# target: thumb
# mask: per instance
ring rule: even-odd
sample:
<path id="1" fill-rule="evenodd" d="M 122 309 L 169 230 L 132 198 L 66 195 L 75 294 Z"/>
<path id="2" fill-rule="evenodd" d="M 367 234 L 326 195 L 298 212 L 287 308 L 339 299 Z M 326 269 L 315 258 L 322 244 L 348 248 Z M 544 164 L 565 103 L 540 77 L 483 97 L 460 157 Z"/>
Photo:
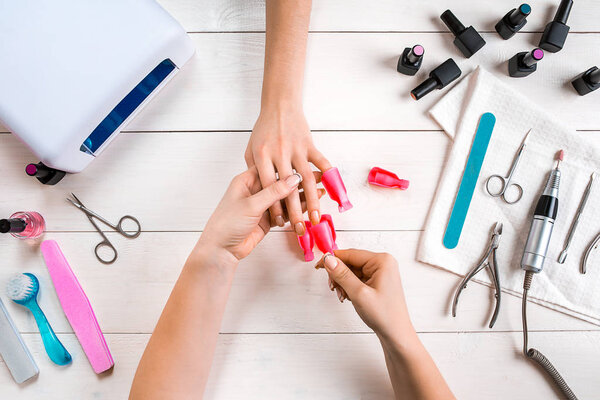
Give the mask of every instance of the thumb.
<path id="1" fill-rule="evenodd" d="M 263 213 L 276 202 L 285 198 L 295 190 L 302 181 L 302 175 L 295 173 L 284 179 L 276 182 L 265 188 L 252 196 L 251 197 L 256 213 Z"/>
<path id="2" fill-rule="evenodd" d="M 348 295 L 351 301 L 357 296 L 359 291 L 363 288 L 364 284 L 340 259 L 329 253 L 327 253 L 323 259 L 323 264 L 331 279 L 341 286 Z"/>

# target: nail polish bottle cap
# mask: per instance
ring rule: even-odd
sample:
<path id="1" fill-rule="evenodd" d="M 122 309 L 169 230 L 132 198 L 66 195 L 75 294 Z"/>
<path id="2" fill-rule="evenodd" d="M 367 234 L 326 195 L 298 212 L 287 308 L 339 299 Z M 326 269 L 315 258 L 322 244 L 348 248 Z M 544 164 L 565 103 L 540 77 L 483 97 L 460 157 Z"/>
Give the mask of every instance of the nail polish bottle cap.
<path id="1" fill-rule="evenodd" d="M 25 221 L 21 219 L 13 219 L 0 219 L 0 233 L 10 233 L 8 232 L 16 233 L 23 232 L 27 225 Z"/>

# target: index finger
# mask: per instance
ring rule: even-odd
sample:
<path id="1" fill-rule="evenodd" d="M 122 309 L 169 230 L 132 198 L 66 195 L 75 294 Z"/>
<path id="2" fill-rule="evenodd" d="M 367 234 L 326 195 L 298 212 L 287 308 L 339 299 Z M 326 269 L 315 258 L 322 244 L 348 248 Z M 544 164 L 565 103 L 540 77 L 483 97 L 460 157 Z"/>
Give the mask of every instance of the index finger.
<path id="1" fill-rule="evenodd" d="M 352 248 L 353 249 L 335 250 L 334 253 L 336 257 L 337 257 L 349 266 L 356 267 L 361 267 L 365 265 L 368 261 L 374 258 L 378 254 L 373 252 L 365 250 L 356 249 Z"/>

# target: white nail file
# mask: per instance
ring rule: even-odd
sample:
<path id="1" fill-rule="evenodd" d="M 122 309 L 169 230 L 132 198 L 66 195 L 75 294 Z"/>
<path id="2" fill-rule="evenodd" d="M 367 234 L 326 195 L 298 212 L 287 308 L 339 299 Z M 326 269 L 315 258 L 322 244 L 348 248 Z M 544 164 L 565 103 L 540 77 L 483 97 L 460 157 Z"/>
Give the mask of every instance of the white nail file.
<path id="1" fill-rule="evenodd" d="M 0 354 L 6 364 L 12 375 L 14 380 L 18 383 L 24 382 L 38 375 L 39 370 L 29 350 L 23 341 L 22 338 L 1 299 L 0 300 Z"/>

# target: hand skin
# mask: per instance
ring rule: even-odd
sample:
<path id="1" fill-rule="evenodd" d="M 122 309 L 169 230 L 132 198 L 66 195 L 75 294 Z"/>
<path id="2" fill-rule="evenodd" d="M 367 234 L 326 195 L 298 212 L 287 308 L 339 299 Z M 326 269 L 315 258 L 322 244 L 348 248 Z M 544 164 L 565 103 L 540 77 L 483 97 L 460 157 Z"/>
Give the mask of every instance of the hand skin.
<path id="1" fill-rule="evenodd" d="M 222 319 L 231 285 L 239 260 L 247 256 L 264 237 L 271 227 L 267 210 L 275 202 L 283 199 L 296 189 L 302 178 L 297 174 L 291 175 L 262 190 L 255 167 L 235 177 L 207 224 L 202 235 L 186 262 L 146 348 L 135 375 L 130 394 L 130 399 L 150 400 L 157 399 L 199 399 L 204 391 L 213 357 Z"/>
<path id="2" fill-rule="evenodd" d="M 317 150 L 313 143 L 310 130 L 304 115 L 302 104 L 302 93 L 308 32 L 311 8 L 311 0 L 266 0 L 266 37 L 264 73 L 260 114 L 254 127 L 245 154 L 245 159 L 248 166 L 257 166 L 262 186 L 266 187 L 276 181 L 276 174 L 289 177 L 295 170 L 305 178 L 301 187 L 304 192 L 307 204 L 309 219 L 314 225 L 320 221 L 320 207 L 316 182 L 312 177 L 311 163 L 323 172 L 331 168 L 329 161 Z M 292 226 L 297 235 L 302 236 L 306 229 L 303 219 L 298 189 L 285 199 L 285 206 Z M 284 226 L 285 212 L 281 202 L 277 202 L 270 208 L 271 222 L 274 225 Z"/>
<path id="3" fill-rule="evenodd" d="M 404 296 L 397 262 L 391 255 L 383 253 L 374 253 L 363 250 L 335 250 L 335 255 L 327 254 L 317 263 L 316 268 L 325 268 L 329 276 L 331 290 L 336 290 L 339 299 L 343 302 L 344 298 L 348 298 L 361 318 L 377 335 L 381 343 L 396 399 L 420 399 L 427 400 L 454 399 L 453 395 L 428 352 L 420 341 L 411 323 Z"/>

